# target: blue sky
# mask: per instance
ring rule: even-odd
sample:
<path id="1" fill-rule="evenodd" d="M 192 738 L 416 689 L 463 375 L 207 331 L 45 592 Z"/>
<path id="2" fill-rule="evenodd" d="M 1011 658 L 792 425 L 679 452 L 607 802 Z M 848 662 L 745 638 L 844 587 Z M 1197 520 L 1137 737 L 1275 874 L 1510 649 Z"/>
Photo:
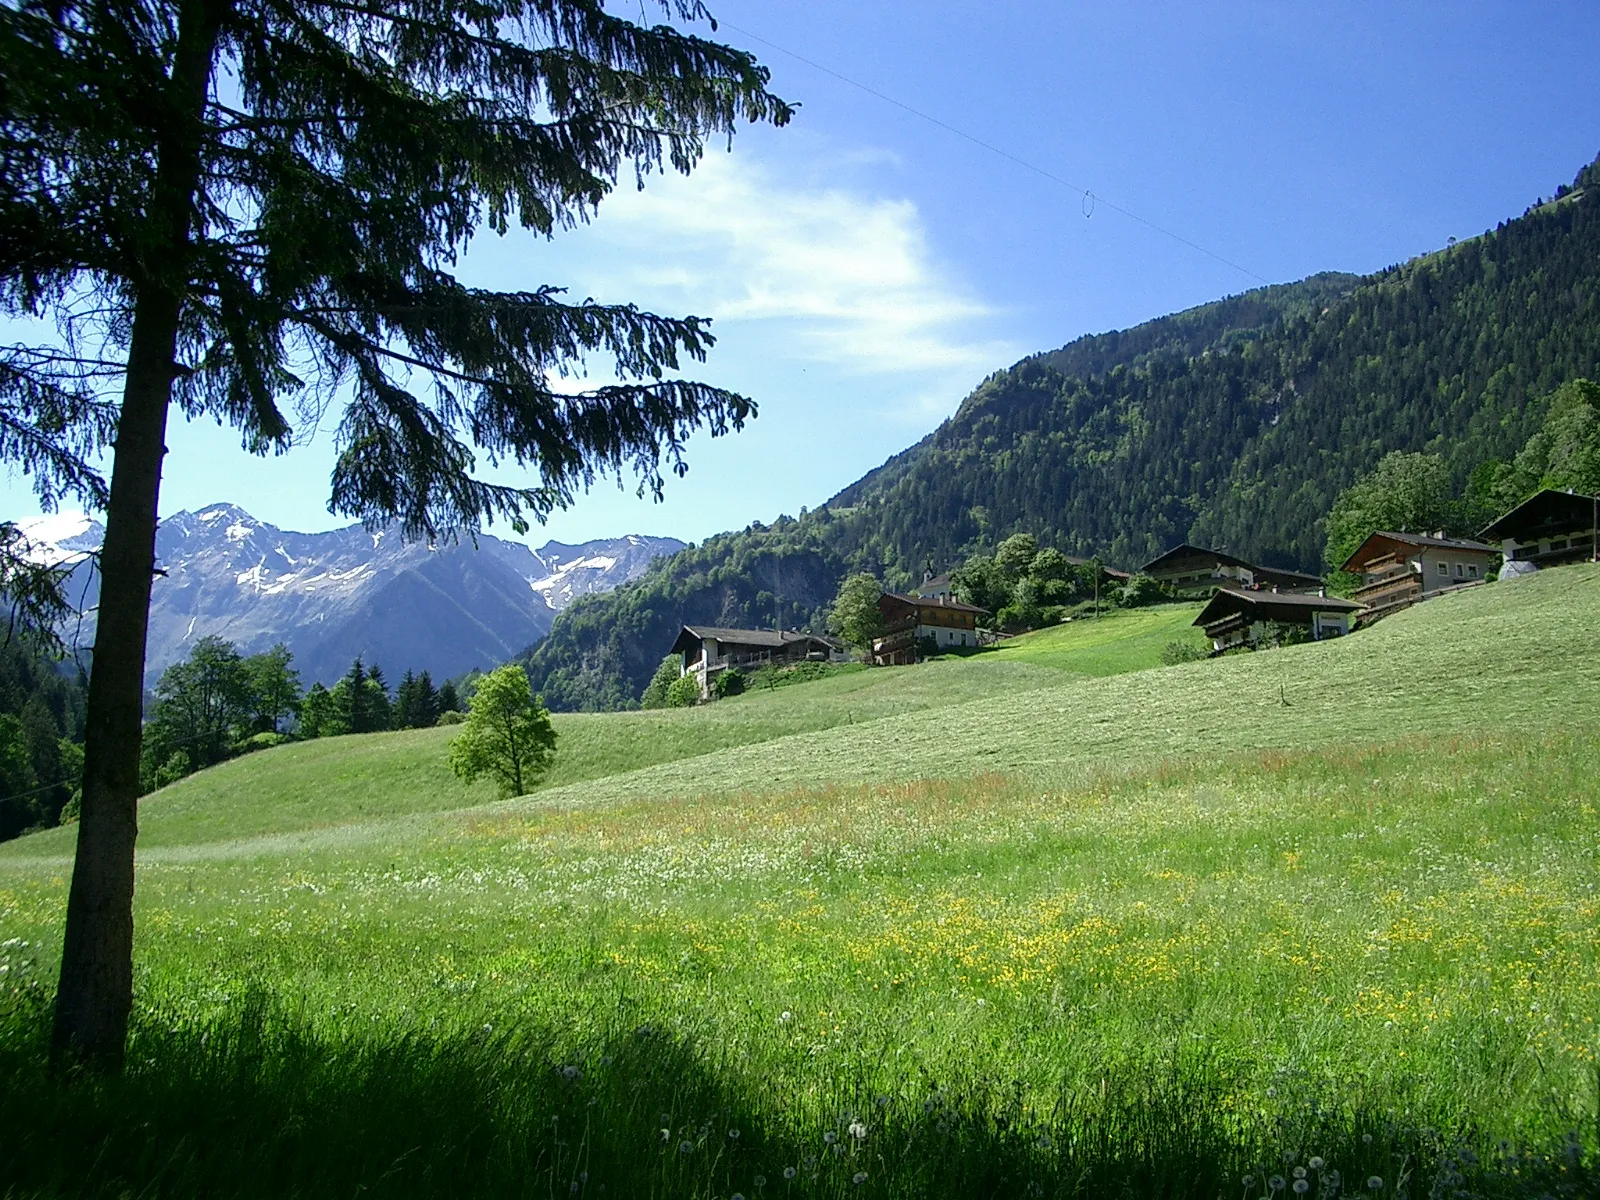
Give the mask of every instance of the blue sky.
<path id="1" fill-rule="evenodd" d="M 1491 227 L 1567 181 L 1600 150 L 1590 72 L 1600 41 L 1600 6 L 1565 4 L 1022 3 L 714 0 L 723 40 L 751 49 L 773 69 L 773 90 L 803 106 L 789 129 L 746 128 L 728 154 L 718 142 L 691 179 L 654 177 L 641 194 L 626 181 L 590 227 L 543 242 L 525 234 L 480 239 L 464 260 L 469 280 L 491 286 L 567 285 L 574 295 L 712 317 L 719 344 L 698 376 L 754 396 L 761 416 L 739 436 L 692 441 L 689 476 L 669 483 L 664 504 L 636 499 L 632 485 L 603 484 L 529 537 L 535 543 L 643 532 L 693 539 L 815 505 L 935 427 L 984 376 L 1026 354 L 1256 286 L 1330 269 L 1371 271 Z M 231 433 L 204 422 L 171 431 L 162 513 L 229 499 L 274 525 L 311 531 L 346 523 L 325 510 L 333 442 L 322 430 L 286 458 L 251 459 Z M 1093 200 L 838 78 L 852 79 L 1095 195 Z M 0 493 L 0 515 L 37 512 L 24 480 L 8 479 Z M 1210 251 L 1209 255 L 1114 210 L 1113 204 Z"/>

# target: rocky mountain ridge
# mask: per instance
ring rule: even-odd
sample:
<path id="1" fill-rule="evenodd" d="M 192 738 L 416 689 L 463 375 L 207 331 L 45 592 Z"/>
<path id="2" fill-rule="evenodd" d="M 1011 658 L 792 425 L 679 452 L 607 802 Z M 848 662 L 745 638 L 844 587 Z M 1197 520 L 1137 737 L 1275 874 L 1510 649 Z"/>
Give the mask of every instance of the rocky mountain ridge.
<path id="1" fill-rule="evenodd" d="M 148 665 L 150 683 L 200 636 L 222 635 L 250 654 L 282 640 L 293 651 L 304 682 L 335 680 L 358 655 L 396 676 L 405 670 L 427 670 L 440 679 L 504 661 L 546 633 L 557 612 L 578 596 L 604 591 L 638 576 L 655 556 L 683 548 L 679 540 L 633 535 L 572 545 L 553 541 L 538 549 L 487 534 L 452 544 L 405 543 L 394 530 L 370 531 L 358 525 L 312 534 L 284 530 L 257 519 L 236 504 L 221 503 L 164 518 L 157 535 L 158 576 L 152 594 Z M 19 522 L 38 560 L 74 563 L 71 598 L 91 615 L 97 594 L 92 553 L 100 544 L 104 526 L 83 514 L 65 513 Z M 92 640 L 92 620 L 71 630 L 82 645 Z"/>

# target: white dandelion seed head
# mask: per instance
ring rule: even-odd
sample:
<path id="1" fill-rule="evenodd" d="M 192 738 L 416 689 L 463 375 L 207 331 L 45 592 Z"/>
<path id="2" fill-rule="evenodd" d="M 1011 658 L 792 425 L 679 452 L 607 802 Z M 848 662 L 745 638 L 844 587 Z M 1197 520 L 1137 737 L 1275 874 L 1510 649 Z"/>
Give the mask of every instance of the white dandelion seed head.
<path id="1" fill-rule="evenodd" d="M 798 1173 L 797 1167 L 789 1166 L 784 1168 L 783 1174 L 784 1180 L 792 1180 Z"/>
<path id="2" fill-rule="evenodd" d="M 764 1188 L 767 1182 L 765 1176 L 759 1174 L 754 1177 L 753 1184 L 758 1189 Z"/>
<path id="3" fill-rule="evenodd" d="M 1309 1161 L 1309 1165 L 1312 1169 L 1320 1171 L 1325 1165 L 1325 1160 L 1319 1156 L 1313 1156 Z"/>
<path id="4" fill-rule="evenodd" d="M 1292 1174 L 1295 1179 L 1304 1179 L 1307 1175 L 1307 1169 L 1302 1166 L 1298 1166 L 1293 1169 Z"/>
<path id="5" fill-rule="evenodd" d="M 1269 1189 L 1275 1192 L 1284 1189 L 1286 1181 L 1282 1175 L 1274 1175 L 1268 1179 Z"/>
<path id="6" fill-rule="evenodd" d="M 1384 1183 L 1381 1177 L 1374 1175 L 1367 1179 L 1366 1183 L 1368 1191 L 1379 1191 L 1383 1189 Z"/>
<path id="7" fill-rule="evenodd" d="M 1302 1178 L 1294 1180 L 1293 1187 L 1293 1191 L 1298 1194 L 1305 1194 L 1310 1188 L 1309 1180 Z"/>
<path id="8" fill-rule="evenodd" d="M 1277 1089 L 1274 1087 L 1267 1087 L 1265 1094 L 1268 1099 L 1274 1099 L 1277 1095 Z"/>
<path id="9" fill-rule="evenodd" d="M 1362 1134 L 1362 1140 L 1364 1144 L 1371 1144 L 1373 1140 L 1373 1136 L 1369 1133 Z"/>
<path id="10" fill-rule="evenodd" d="M 779 1021 L 785 1023 L 792 1020 L 792 1013 L 786 1009 L 785 1011 L 781 1012 L 779 1016 Z"/>
<path id="11" fill-rule="evenodd" d="M 868 1177 L 866 1172 L 857 1172 L 852 1178 L 852 1183 L 857 1186 L 864 1184 Z"/>
<path id="12" fill-rule="evenodd" d="M 684 1154 L 688 1154 L 692 1152 L 694 1148 L 692 1143 L 688 1140 L 680 1141 L 679 1148 L 680 1153 Z"/>
<path id="13" fill-rule="evenodd" d="M 579 1078 L 581 1073 L 579 1068 L 575 1065 L 568 1065 L 561 1068 L 561 1073 L 564 1079 L 568 1081 L 574 1081 Z"/>
<path id="14" fill-rule="evenodd" d="M 825 1144 L 833 1144 L 837 1139 L 837 1135 L 833 1130 L 824 1131 L 823 1140 Z"/>
<path id="15" fill-rule="evenodd" d="M 858 1141 L 864 1140 L 867 1136 L 867 1126 L 862 1122 L 858 1120 L 850 1123 L 848 1130 L 849 1134 Z"/>

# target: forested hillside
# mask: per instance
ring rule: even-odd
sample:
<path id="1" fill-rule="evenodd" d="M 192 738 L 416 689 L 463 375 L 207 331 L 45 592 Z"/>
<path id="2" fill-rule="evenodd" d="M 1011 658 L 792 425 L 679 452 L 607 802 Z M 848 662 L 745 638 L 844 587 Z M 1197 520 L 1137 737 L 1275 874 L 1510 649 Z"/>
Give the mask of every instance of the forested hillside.
<path id="1" fill-rule="evenodd" d="M 1274 565 L 1319 570 L 1325 517 L 1337 493 L 1391 450 L 1438 452 L 1461 482 L 1483 461 L 1514 455 L 1541 420 L 1539 400 L 1567 379 L 1600 373 L 1600 172 L 1593 163 L 1554 199 L 1485 234 L 1364 279 L 1332 273 L 1239 296 L 1029 358 L 987 379 L 938 430 L 808 515 L 719 537 L 659 563 L 637 584 L 568 611 L 528 659 L 535 683 L 560 707 L 609 707 L 631 702 L 684 621 L 797 625 L 816 616 L 845 571 L 866 568 L 904 585 L 929 561 L 940 568 L 1021 529 L 1062 550 L 1132 567 L 1180 539 L 1204 542 Z"/>

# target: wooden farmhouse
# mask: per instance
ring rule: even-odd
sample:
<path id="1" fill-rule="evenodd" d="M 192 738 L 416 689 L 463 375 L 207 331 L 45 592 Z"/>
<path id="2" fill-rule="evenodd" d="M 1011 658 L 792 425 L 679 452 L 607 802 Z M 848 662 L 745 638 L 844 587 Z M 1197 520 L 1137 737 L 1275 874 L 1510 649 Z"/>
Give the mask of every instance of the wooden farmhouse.
<path id="1" fill-rule="evenodd" d="M 1361 619 L 1366 623 L 1448 590 L 1483 583 L 1501 553 L 1493 546 L 1481 542 L 1430 535 L 1378 531 L 1369 536 L 1341 567 L 1343 571 L 1361 575 L 1363 581 L 1353 597 L 1367 608 Z"/>
<path id="2" fill-rule="evenodd" d="M 1270 623 L 1306 626 L 1315 641 L 1349 633 L 1353 616 L 1361 612 L 1363 606 L 1355 602 L 1327 596 L 1223 588 L 1218 590 L 1194 622 L 1212 642 L 1216 653 L 1232 648 L 1260 643 Z"/>
<path id="3" fill-rule="evenodd" d="M 770 665 L 787 665 L 807 661 L 844 661 L 847 657 L 844 644 L 830 637 L 793 631 L 740 629 L 684 626 L 671 651 L 683 656 L 683 674 L 697 677 L 702 698 L 709 698 L 716 677 L 729 669 L 747 671 Z"/>
<path id="4" fill-rule="evenodd" d="M 1203 591 L 1213 587 L 1272 588 L 1282 592 L 1315 593 L 1321 589 L 1323 583 L 1319 577 L 1299 572 L 1255 565 L 1225 553 L 1184 543 L 1172 548 L 1139 568 L 1139 572 L 1182 591 Z"/>
<path id="5" fill-rule="evenodd" d="M 1499 543 L 1506 564 L 1523 563 L 1539 568 L 1589 560 L 1596 555 L 1596 520 L 1600 497 L 1546 488 L 1503 515 L 1478 535 L 1485 541 Z"/>
<path id="6" fill-rule="evenodd" d="M 879 609 L 884 621 L 884 634 L 873 642 L 873 660 L 878 665 L 909 665 L 916 661 L 918 642 L 929 638 L 942 649 L 954 647 L 974 647 L 978 646 L 977 619 L 987 614 L 987 610 L 940 596 L 930 599 L 897 593 L 886 593 L 879 599 Z"/>

